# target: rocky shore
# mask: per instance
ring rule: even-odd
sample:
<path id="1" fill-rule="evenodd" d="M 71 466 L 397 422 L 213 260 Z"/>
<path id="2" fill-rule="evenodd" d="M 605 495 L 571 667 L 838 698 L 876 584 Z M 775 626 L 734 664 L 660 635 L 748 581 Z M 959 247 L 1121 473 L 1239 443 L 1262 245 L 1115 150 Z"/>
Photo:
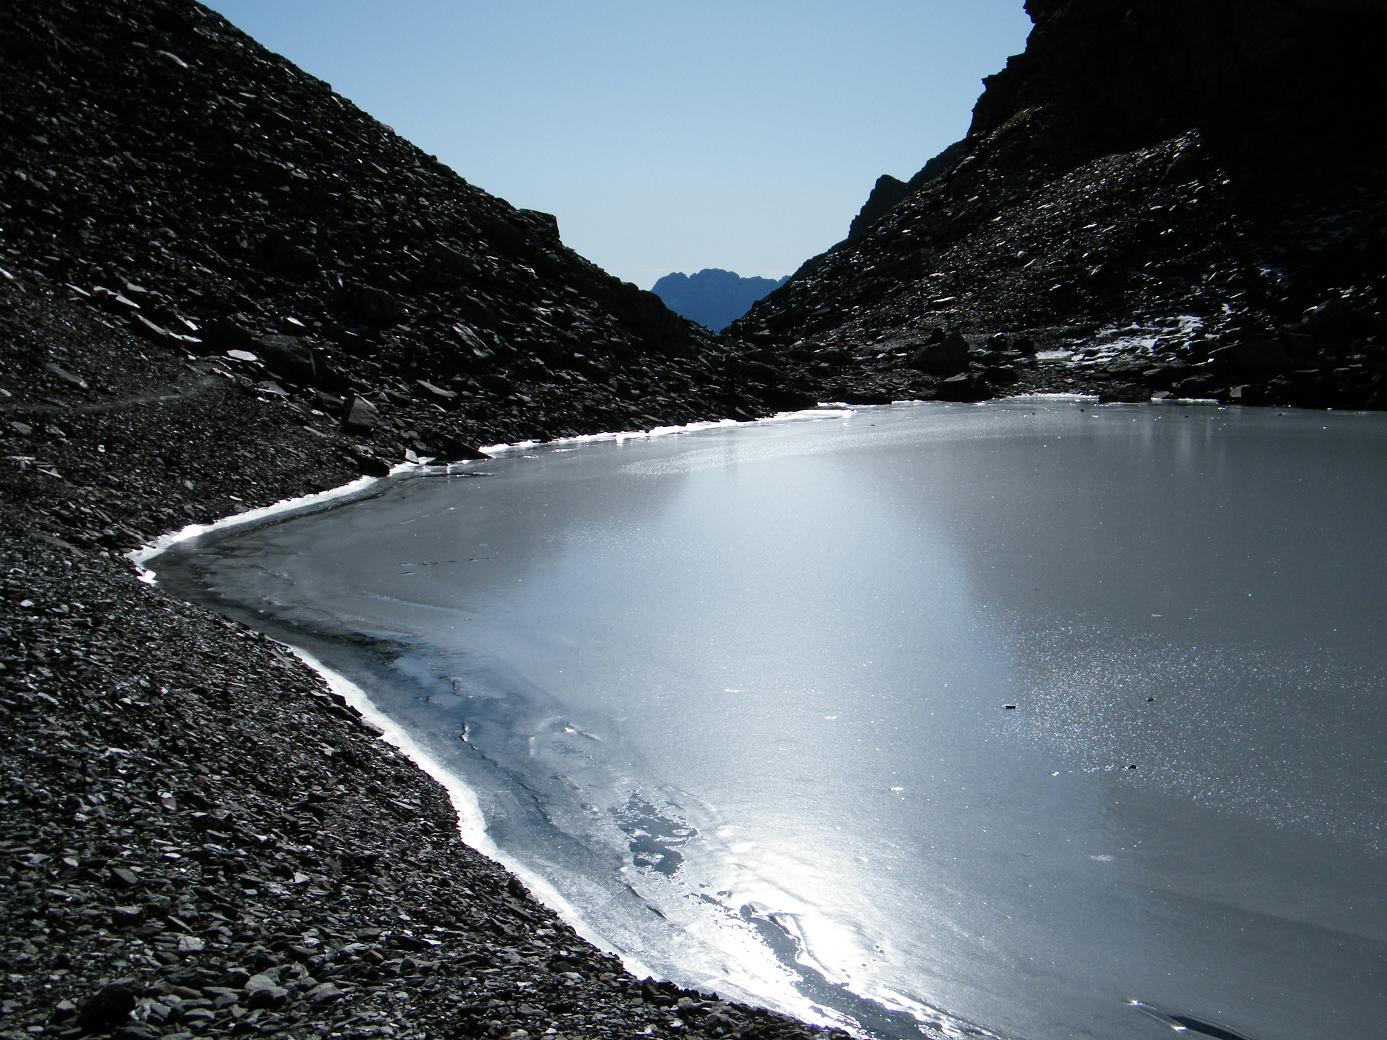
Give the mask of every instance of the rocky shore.
<path id="1" fill-rule="evenodd" d="M 251 632 L 140 583 L 124 553 L 161 533 L 340 484 L 415 456 L 467 457 L 473 444 L 726 416 L 750 417 L 806 400 L 744 365 L 736 351 L 565 249 L 553 220 L 485 195 L 205 9 L 181 0 L 103 4 L 29 0 L 10 6 L 0 51 L 8 101 L 0 112 L 0 385 L 0 957 L 4 964 L 0 1037 L 180 1037 L 233 1035 L 455 1037 L 808 1036 L 816 1030 L 780 1016 L 636 978 L 578 937 L 501 868 L 462 844 L 445 792 L 391 749 L 296 658 Z"/>
<path id="2" fill-rule="evenodd" d="M 0 797 L 0 950 L 6 981 L 0 1005 L 0 1036 L 148 1038 L 237 1035 L 427 1037 L 621 1036 L 806 1037 L 815 1030 L 777 1015 L 627 975 L 618 961 L 588 945 L 503 869 L 462 844 L 444 791 L 386 744 L 298 660 L 259 635 L 139 582 L 123 553 L 157 532 L 344 483 L 356 476 L 350 438 L 331 424 L 319 429 L 283 399 L 199 370 L 18 277 L 0 286 L 0 322 L 6 378 L 0 408 L 4 452 L 0 475 Z"/>

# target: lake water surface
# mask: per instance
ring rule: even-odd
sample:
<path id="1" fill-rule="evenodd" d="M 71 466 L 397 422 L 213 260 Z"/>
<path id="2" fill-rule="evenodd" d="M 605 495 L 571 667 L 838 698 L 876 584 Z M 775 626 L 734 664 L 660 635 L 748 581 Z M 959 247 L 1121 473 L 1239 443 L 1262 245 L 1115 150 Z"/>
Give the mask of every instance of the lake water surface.
<path id="1" fill-rule="evenodd" d="M 552 884 L 592 932 L 647 971 L 887 1036 L 984 1035 L 1040 1040 L 1235 1036 L 1264 1040 L 1383 1036 L 1387 996 L 1387 423 L 1382 416 L 1134 406 L 1028 399 L 974 406 L 892 406 L 669 436 L 516 449 L 458 474 L 383 481 L 369 497 L 307 515 L 185 542 L 158 562 L 161 584 L 242 617 L 345 674 L 473 790 L 505 860 Z"/>

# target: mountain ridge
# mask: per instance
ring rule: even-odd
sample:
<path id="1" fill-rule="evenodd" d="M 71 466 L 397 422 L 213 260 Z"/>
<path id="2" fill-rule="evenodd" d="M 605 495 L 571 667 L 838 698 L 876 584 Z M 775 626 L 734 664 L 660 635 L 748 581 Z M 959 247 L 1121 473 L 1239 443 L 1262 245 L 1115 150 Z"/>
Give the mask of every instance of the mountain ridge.
<path id="1" fill-rule="evenodd" d="M 1373 0 L 1297 0 L 1105 4 L 1099 0 L 1028 3 L 1035 24 L 1025 51 L 985 81 L 968 135 L 944 162 L 872 195 L 847 240 L 803 264 L 784 288 L 754 308 L 729 331 L 813 367 L 863 363 L 881 385 L 914 394 L 913 355 L 932 336 L 963 336 L 972 354 L 954 374 L 968 379 L 970 393 L 985 397 L 1028 385 L 1082 389 L 1140 401 L 1159 393 L 1258 403 L 1383 407 L 1385 201 L 1380 175 L 1386 149 L 1370 118 L 1387 96 L 1376 44 L 1387 30 L 1387 6 Z M 1016 343 L 1073 351 L 1076 363 L 1045 371 Z"/>
<path id="2" fill-rule="evenodd" d="M 787 277 L 776 279 L 754 276 L 745 276 L 720 268 L 705 268 L 691 275 L 675 271 L 658 279 L 651 289 L 672 311 L 717 333 L 722 331 L 735 320 L 745 314 L 751 305 L 785 283 Z"/>

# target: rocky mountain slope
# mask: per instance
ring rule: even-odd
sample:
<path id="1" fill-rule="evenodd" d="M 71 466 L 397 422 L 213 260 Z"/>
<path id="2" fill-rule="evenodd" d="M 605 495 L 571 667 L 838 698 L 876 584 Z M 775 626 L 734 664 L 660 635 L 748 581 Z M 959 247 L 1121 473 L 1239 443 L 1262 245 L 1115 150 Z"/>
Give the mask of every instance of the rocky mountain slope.
<path id="1" fill-rule="evenodd" d="M 777 288 L 787 280 L 758 277 L 746 277 L 721 269 L 704 269 L 692 275 L 677 272 L 662 276 L 650 289 L 670 310 L 715 332 L 720 332 L 747 312 L 751 305 Z"/>
<path id="2" fill-rule="evenodd" d="M 577 936 L 503 870 L 462 845 L 443 790 L 392 751 L 303 665 L 255 634 L 139 583 L 123 553 L 156 534 L 377 473 L 411 453 L 461 457 L 476 443 L 764 412 L 790 400 L 777 371 L 668 312 L 656 297 L 607 276 L 563 246 L 552 217 L 516 210 L 463 180 L 208 11 L 184 0 L 16 0 L 0 41 L 0 635 L 0 1036 L 143 1038 L 242 1035 L 410 1037 L 808 1036 L 808 1026 L 675 987 L 637 979 Z"/>
<path id="3" fill-rule="evenodd" d="M 820 379 L 844 370 L 847 384 L 870 385 L 853 367 L 864 364 L 885 393 L 986 397 L 1019 386 L 1091 390 L 1134 399 L 1165 393 L 1239 401 L 1370 407 L 1387 406 L 1387 193 L 1382 175 L 1387 143 L 1376 116 L 1387 100 L 1387 76 L 1377 50 L 1387 34 L 1387 5 L 1378 0 L 1028 0 L 1034 28 L 1025 51 L 985 83 L 968 136 L 906 183 L 883 177 L 843 243 L 806 263 L 783 290 L 759 304 L 731 332 L 783 353 Z M 1036 347 L 1063 349 L 1060 360 L 1032 358 Z"/>
<path id="4" fill-rule="evenodd" d="M 406 448 L 447 455 L 454 442 L 629 427 L 718 415 L 760 413 L 773 406 L 780 389 L 737 369 L 737 357 L 703 330 L 673 317 L 653 295 L 610 277 L 565 247 L 552 216 L 517 209 L 477 189 L 330 90 L 192 3 L 102 4 L 25 0 L 12 6 L 0 49 L 8 99 L 0 112 L 4 159 L 0 169 L 0 265 L 32 292 L 83 303 L 167 353 L 183 354 L 306 413 L 315 409 L 334 421 L 356 408 L 351 428 L 371 453 L 401 459 Z M 101 399 L 99 380 L 86 391 Z"/>

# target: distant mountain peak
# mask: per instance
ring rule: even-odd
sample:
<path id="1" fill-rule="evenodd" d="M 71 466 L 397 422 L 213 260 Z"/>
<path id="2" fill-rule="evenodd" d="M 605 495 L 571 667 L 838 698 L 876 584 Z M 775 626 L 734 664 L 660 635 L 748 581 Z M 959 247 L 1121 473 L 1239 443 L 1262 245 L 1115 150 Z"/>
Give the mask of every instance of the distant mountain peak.
<path id="1" fill-rule="evenodd" d="M 721 268 L 705 268 L 692 275 L 676 272 L 660 277 L 650 290 L 661 298 L 669 309 L 716 332 L 720 332 L 748 311 L 753 304 L 783 284 L 788 278 L 745 277 Z"/>

